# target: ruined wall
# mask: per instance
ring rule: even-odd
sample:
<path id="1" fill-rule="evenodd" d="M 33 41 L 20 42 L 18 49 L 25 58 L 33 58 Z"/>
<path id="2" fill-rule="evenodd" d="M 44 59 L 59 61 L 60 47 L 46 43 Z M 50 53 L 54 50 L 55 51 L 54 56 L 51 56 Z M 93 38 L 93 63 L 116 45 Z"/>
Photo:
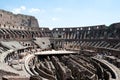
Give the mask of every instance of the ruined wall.
<path id="1" fill-rule="evenodd" d="M 14 14 L 11 12 L 6 11 L 2 10 L 0 10 L 0 24 L 5 25 L 15 26 L 19 26 L 32 27 L 39 27 L 37 19 L 35 17 L 21 14 Z"/>

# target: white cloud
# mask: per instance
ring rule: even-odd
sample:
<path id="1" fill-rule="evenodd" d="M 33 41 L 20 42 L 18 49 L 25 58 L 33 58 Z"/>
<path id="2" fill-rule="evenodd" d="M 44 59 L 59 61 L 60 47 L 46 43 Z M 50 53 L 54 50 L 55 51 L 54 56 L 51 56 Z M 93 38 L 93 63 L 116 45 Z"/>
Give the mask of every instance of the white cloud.
<path id="1" fill-rule="evenodd" d="M 34 8 L 27 8 L 24 6 L 20 6 L 20 7 L 12 9 L 12 12 L 16 14 L 20 13 L 24 13 L 24 12 L 28 14 L 34 13 L 32 14 L 41 13 L 45 12 L 45 10 L 44 9 Z"/>
<path id="2" fill-rule="evenodd" d="M 41 10 L 37 8 L 32 8 L 28 11 L 31 13 L 36 13 L 41 12 Z"/>
<path id="3" fill-rule="evenodd" d="M 26 10 L 26 7 L 24 6 L 19 7 L 22 9 L 20 10 Z"/>
<path id="4" fill-rule="evenodd" d="M 55 17 L 54 17 L 50 20 L 54 21 L 58 21 L 60 19 Z"/>
<path id="5" fill-rule="evenodd" d="M 12 12 L 17 14 L 22 12 L 22 11 L 26 10 L 26 7 L 25 6 L 21 6 L 21 7 L 13 9 L 13 11 Z"/>

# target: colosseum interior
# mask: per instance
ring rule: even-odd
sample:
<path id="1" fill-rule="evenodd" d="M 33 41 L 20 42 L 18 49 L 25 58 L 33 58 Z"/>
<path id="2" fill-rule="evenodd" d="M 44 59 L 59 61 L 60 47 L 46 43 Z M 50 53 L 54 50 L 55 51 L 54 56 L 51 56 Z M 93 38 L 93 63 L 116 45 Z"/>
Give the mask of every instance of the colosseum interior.
<path id="1" fill-rule="evenodd" d="M 64 28 L 55 28 L 51 30 L 48 28 L 43 28 L 39 27 L 37 19 L 35 17 L 21 14 L 14 14 L 10 12 L 2 10 L 0 10 L 0 80 L 120 80 L 120 27 L 120 23 L 114 23 L 109 26 L 103 25 L 98 25 L 82 27 Z"/>

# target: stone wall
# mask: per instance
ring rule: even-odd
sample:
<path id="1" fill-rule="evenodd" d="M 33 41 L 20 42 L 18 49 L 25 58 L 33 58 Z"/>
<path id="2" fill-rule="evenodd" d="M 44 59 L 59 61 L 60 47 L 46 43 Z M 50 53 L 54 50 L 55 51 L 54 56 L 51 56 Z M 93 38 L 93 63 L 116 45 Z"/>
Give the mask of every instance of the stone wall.
<path id="1" fill-rule="evenodd" d="M 14 27 L 19 26 L 32 27 L 39 27 L 37 19 L 35 17 L 21 14 L 14 14 L 11 12 L 6 11 L 2 10 L 0 10 L 0 24 L 5 25 L 16 26 Z"/>
<path id="2" fill-rule="evenodd" d="M 29 80 L 29 78 L 24 76 L 3 76 L 2 80 Z"/>

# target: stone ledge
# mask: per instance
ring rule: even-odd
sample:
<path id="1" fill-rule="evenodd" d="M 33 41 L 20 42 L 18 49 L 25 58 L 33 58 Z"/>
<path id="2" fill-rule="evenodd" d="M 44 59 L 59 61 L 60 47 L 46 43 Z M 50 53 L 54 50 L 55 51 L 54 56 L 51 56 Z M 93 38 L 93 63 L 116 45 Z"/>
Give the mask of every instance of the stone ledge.
<path id="1" fill-rule="evenodd" d="M 2 80 L 29 80 L 29 77 L 21 76 L 4 76 L 3 75 Z"/>

